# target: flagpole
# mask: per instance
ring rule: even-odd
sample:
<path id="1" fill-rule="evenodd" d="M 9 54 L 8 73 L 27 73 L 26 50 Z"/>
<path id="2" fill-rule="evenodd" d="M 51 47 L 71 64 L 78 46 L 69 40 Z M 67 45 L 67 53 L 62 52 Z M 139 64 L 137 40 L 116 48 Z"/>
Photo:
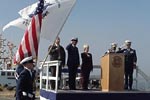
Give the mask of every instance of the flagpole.
<path id="1" fill-rule="evenodd" d="M 63 24 L 55 38 L 55 41 L 54 39 L 53 44 L 48 51 L 48 52 L 42 64 L 41 69 L 43 68 L 44 64 L 46 61 L 50 52 L 51 52 L 52 47 L 54 46 L 55 42 L 61 31 L 64 26 L 64 25 L 66 22 L 72 10 L 75 5 L 74 3 L 74 5 L 71 9 L 67 17 L 66 18 L 66 19 Z M 58 3 L 58 7 L 60 4 L 61 3 Z"/>

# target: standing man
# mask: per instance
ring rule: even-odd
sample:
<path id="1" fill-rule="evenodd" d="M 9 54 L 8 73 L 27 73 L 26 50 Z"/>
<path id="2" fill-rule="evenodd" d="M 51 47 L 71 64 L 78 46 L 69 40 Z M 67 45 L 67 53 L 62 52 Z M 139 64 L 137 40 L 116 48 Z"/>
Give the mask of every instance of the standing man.
<path id="1" fill-rule="evenodd" d="M 20 73 L 24 70 L 24 66 L 22 64 L 18 64 L 15 72 L 16 84 L 17 84 Z M 16 93 L 15 91 L 14 97 L 16 97 Z"/>
<path id="2" fill-rule="evenodd" d="M 60 39 L 58 36 L 55 41 L 55 43 L 52 47 L 52 44 L 49 48 L 50 53 L 49 51 L 50 59 L 50 61 L 57 60 L 61 61 L 59 68 L 59 72 L 58 74 L 60 81 L 59 79 L 58 86 L 59 89 L 60 85 L 61 75 L 62 67 L 66 66 L 65 65 L 65 59 L 66 57 L 64 48 L 60 45 Z M 56 76 L 56 66 L 51 66 L 50 68 L 52 76 Z M 55 89 L 55 81 L 53 80 L 51 80 L 51 88 L 54 89 Z"/>
<path id="3" fill-rule="evenodd" d="M 78 42 L 78 39 L 77 38 L 73 38 L 72 37 L 71 42 L 66 48 L 66 49 L 68 52 L 68 58 L 67 63 L 69 74 L 69 86 L 70 90 L 75 90 L 76 88 L 76 87 L 75 84 L 76 86 L 75 82 L 77 71 L 78 66 L 79 68 L 80 63 L 79 52 L 77 47 L 76 46 Z"/>
<path id="4" fill-rule="evenodd" d="M 33 80 L 32 76 L 33 77 L 32 73 L 32 69 L 34 68 L 33 60 L 32 56 L 28 57 L 27 57 L 23 59 L 20 63 L 21 64 L 24 66 L 24 70 L 20 73 L 17 83 L 16 92 L 16 100 L 34 100 L 34 96 L 35 98 L 33 91 Z"/>
<path id="5" fill-rule="evenodd" d="M 125 87 L 123 88 L 128 89 L 128 87 L 131 91 L 132 90 L 133 78 L 133 71 L 135 67 L 136 69 L 137 58 L 136 54 L 136 50 L 132 49 L 131 46 L 131 41 L 130 40 L 126 40 L 125 43 L 126 48 L 122 50 L 118 51 L 118 53 L 124 53 L 125 57 Z"/>

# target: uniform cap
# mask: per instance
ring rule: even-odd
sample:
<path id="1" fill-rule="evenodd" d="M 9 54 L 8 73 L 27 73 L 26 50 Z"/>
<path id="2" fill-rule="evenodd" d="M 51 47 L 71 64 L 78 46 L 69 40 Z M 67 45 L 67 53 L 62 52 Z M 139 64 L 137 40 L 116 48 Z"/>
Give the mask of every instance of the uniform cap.
<path id="1" fill-rule="evenodd" d="M 71 41 L 78 41 L 78 38 L 72 38 Z"/>
<path id="2" fill-rule="evenodd" d="M 28 57 L 27 57 L 23 59 L 20 63 L 21 64 L 30 63 L 34 63 L 33 58 L 32 56 Z"/>
<path id="3" fill-rule="evenodd" d="M 115 42 L 111 43 L 112 48 L 113 47 L 117 47 L 117 43 L 113 43 Z"/>
<path id="4" fill-rule="evenodd" d="M 129 40 L 125 40 L 126 45 L 127 44 L 132 42 Z"/>

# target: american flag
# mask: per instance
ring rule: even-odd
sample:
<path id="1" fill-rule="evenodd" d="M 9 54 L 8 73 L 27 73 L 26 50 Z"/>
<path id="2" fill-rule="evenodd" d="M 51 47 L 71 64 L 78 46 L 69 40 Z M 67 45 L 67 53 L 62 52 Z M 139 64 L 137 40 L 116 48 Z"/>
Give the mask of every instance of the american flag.
<path id="1" fill-rule="evenodd" d="M 23 37 L 21 42 L 19 46 L 15 56 L 14 59 L 14 63 L 18 63 L 23 59 L 26 57 L 31 56 L 34 58 L 37 58 L 38 54 L 38 48 L 40 37 L 41 28 L 42 22 L 42 15 L 44 4 L 44 0 L 39 0 L 39 1 L 38 5 L 34 14 L 34 17 L 33 15 L 30 23 L 30 24 L 26 30 Z"/>

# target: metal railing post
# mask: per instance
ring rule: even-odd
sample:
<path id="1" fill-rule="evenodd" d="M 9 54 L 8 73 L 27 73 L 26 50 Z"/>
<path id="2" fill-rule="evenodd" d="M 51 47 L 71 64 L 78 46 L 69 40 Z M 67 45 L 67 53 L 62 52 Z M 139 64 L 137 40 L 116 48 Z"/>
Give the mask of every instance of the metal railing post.
<path id="1" fill-rule="evenodd" d="M 138 88 L 138 66 L 136 66 L 136 91 Z"/>

